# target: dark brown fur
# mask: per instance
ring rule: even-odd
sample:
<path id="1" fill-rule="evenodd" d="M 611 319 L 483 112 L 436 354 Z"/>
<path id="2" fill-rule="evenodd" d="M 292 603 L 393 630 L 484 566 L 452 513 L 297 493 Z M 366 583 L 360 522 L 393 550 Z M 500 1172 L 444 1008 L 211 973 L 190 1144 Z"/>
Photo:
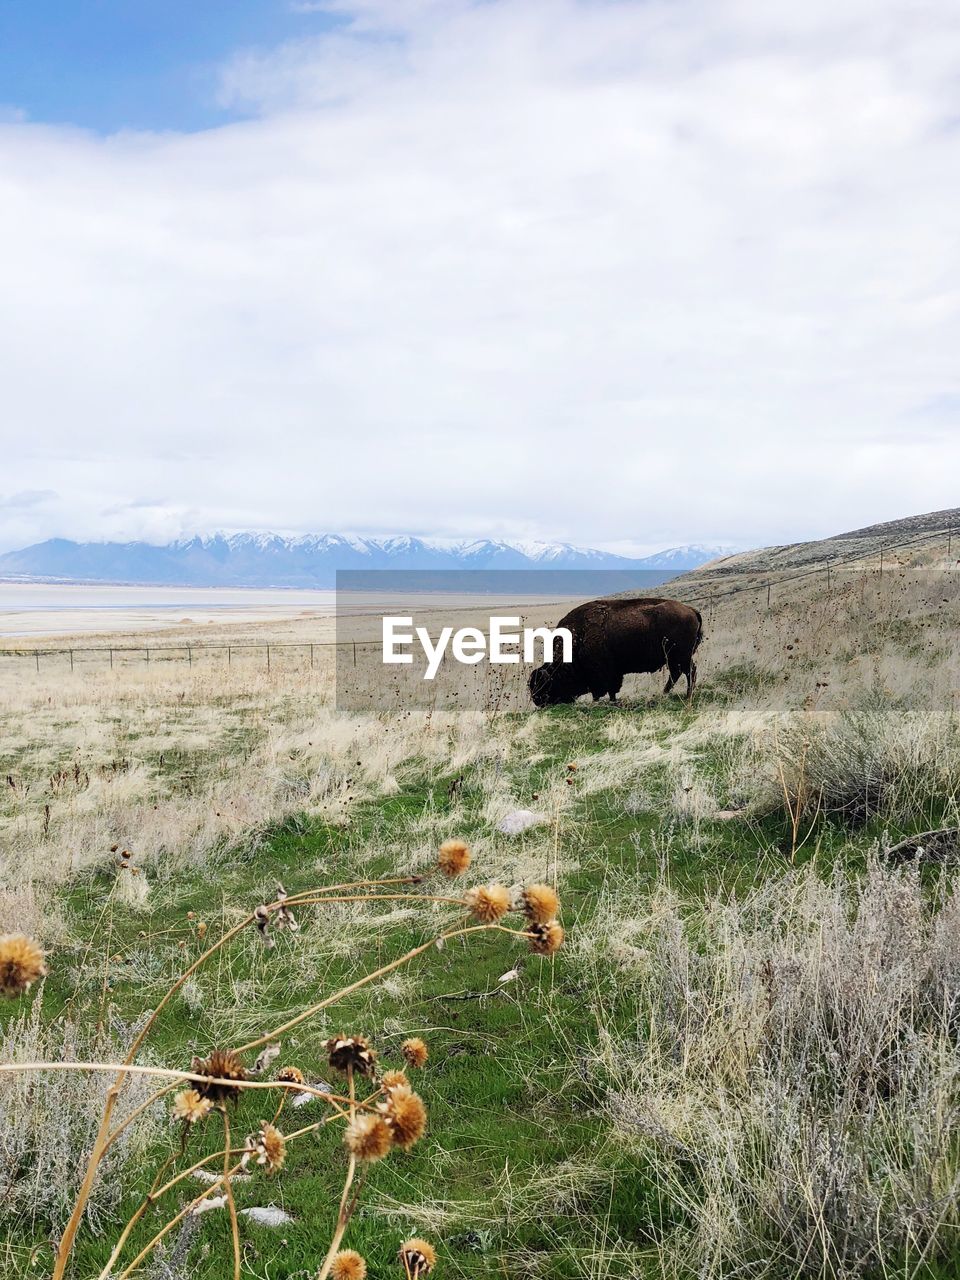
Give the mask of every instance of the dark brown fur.
<path id="1" fill-rule="evenodd" d="M 585 603 L 571 610 L 557 625 L 571 631 L 573 642 L 573 662 L 562 664 L 560 640 L 555 641 L 553 659 L 532 672 L 528 688 L 537 707 L 573 701 L 583 693 L 591 693 L 595 701 L 607 694 L 615 703 L 626 674 L 656 672 L 667 666 L 670 674 L 663 693 L 668 693 L 681 675 L 686 675 L 688 699 L 696 684 L 696 666 L 692 658 L 702 638 L 702 617 L 697 610 L 678 601 L 659 597 L 643 597 L 628 599 L 603 599 Z"/>

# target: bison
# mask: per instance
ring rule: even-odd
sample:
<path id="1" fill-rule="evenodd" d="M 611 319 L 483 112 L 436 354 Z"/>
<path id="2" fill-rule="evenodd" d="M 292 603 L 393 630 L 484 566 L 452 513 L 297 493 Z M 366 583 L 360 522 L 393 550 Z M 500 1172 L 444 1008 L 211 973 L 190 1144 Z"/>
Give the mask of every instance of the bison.
<path id="1" fill-rule="evenodd" d="M 660 597 L 641 597 L 625 599 L 602 599 L 579 605 L 560 620 L 558 626 L 569 629 L 572 636 L 572 663 L 562 663 L 559 637 L 554 644 L 553 659 L 532 671 L 529 682 L 530 696 L 537 707 L 571 702 L 588 691 L 596 701 L 606 694 L 615 704 L 626 674 L 656 672 L 667 666 L 670 674 L 663 693 L 668 693 L 682 674 L 687 678 L 686 698 L 691 697 L 696 681 L 696 666 L 692 658 L 702 639 L 702 617 L 696 609 L 678 601 Z"/>

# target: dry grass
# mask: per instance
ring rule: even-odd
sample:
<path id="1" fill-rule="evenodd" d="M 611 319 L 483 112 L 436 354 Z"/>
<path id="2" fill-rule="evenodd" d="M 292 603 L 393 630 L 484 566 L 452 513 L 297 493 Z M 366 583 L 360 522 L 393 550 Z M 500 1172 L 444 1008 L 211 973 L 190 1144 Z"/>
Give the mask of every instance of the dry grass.
<path id="1" fill-rule="evenodd" d="M 960 894 L 944 881 L 932 895 L 923 891 L 916 869 L 896 873 L 873 863 L 860 880 L 819 875 L 813 867 L 761 884 L 740 900 L 681 901 L 663 884 L 626 909 L 624 888 L 608 903 L 600 947 L 579 945 L 598 982 L 611 962 L 635 994 L 636 1030 L 629 1041 L 601 1030 L 600 1064 L 609 1083 L 607 1109 L 615 1128 L 648 1163 L 670 1210 L 657 1253 L 667 1276 L 855 1276 L 884 1265 L 908 1277 L 955 1249 L 960 1216 L 960 1062 L 957 1046 Z"/>
<path id="2" fill-rule="evenodd" d="M 82 673 L 59 670 L 35 672 L 12 658 L 0 664 L 3 697 L 0 710 L 0 880 L 9 886 L 64 881 L 89 868 L 111 862 L 113 849 L 130 849 L 137 865 L 161 877 L 250 838 L 265 827 L 295 813 L 317 814 L 346 824 L 357 801 L 394 792 L 406 768 L 458 770 L 505 747 L 504 728 L 480 713 L 416 711 L 389 719 L 338 713 L 334 708 L 332 660 L 325 654 L 313 669 L 304 663 L 265 671 L 261 662 L 210 658 L 194 663 L 103 666 Z"/>
<path id="3" fill-rule="evenodd" d="M 70 1072 L 60 1075 L 0 1074 L 0 1184 L 4 1215 L 26 1227 L 65 1222 L 78 1193 L 86 1160 L 96 1133 L 109 1082 L 105 1076 Z M 124 1053 L 135 1030 L 118 1026 L 108 1031 L 85 1018 L 66 1017 L 51 1023 L 42 1020 L 39 1000 L 30 1009 L 9 1020 L 0 1039 L 0 1062 L 110 1060 Z M 170 1124 L 160 1104 L 147 1110 L 128 1127 L 106 1155 L 85 1213 L 89 1229 L 99 1231 L 116 1221 L 117 1184 L 140 1176 L 140 1166 Z M 147 1099 L 152 1091 L 148 1081 L 137 1079 L 124 1091 L 120 1121 Z"/>

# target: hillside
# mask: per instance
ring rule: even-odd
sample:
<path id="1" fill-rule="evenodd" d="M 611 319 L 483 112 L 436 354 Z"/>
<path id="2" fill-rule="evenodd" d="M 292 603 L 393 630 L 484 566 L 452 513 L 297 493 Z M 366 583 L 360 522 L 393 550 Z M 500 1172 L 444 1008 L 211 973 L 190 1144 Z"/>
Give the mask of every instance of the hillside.
<path id="1" fill-rule="evenodd" d="M 818 567 L 865 565 L 880 557 L 881 551 L 889 562 L 919 568 L 952 568 L 960 551 L 960 508 L 951 508 L 873 525 L 822 539 L 768 547 L 723 557 L 701 566 L 695 576 L 699 583 L 734 574 L 777 573 Z"/>

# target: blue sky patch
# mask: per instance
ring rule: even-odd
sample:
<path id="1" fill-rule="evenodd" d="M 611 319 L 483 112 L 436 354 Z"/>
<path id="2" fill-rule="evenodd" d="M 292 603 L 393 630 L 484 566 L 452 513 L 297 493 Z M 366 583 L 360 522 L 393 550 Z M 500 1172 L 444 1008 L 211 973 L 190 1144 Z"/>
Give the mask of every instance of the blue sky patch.
<path id="1" fill-rule="evenodd" d="M 107 134 L 122 129 L 199 130 L 236 118 L 240 112 L 217 103 L 218 66 L 242 49 L 269 48 L 283 41 L 316 34 L 333 24 L 328 15 L 285 0 L 26 0 L 5 0 L 0 7 L 0 120 L 24 119 L 36 122 L 73 124 Z"/>

